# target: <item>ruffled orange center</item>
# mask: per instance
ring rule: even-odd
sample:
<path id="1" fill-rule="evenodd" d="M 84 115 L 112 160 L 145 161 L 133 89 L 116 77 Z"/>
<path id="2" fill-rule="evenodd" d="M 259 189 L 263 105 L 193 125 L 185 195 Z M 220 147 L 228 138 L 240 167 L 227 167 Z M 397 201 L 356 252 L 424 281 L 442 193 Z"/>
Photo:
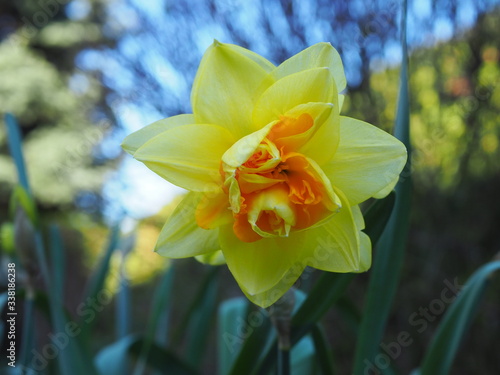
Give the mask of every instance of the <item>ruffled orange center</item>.
<path id="1" fill-rule="evenodd" d="M 288 236 L 291 231 L 305 229 L 317 223 L 339 209 L 340 203 L 333 192 L 330 181 L 313 161 L 297 151 L 307 140 L 314 121 L 309 114 L 304 113 L 297 118 L 292 118 L 283 116 L 275 123 L 246 160 L 235 168 L 229 168 L 221 161 L 221 172 L 224 183 L 224 190 L 228 196 L 230 208 L 234 219 L 233 230 L 239 239 L 246 242 L 256 241 L 264 237 Z"/>

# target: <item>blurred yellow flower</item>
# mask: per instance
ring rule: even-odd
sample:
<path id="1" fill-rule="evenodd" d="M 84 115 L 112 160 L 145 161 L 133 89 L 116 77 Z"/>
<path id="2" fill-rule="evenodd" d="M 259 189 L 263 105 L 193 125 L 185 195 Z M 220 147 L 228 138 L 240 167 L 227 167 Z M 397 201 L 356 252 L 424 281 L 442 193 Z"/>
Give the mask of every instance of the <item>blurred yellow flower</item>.
<path id="1" fill-rule="evenodd" d="M 128 136 L 123 143 L 124 149 L 165 179 L 190 191 L 171 216 L 161 231 L 156 247 L 158 253 L 171 258 L 196 257 L 201 261 L 209 263 L 226 263 L 243 291 L 251 301 L 263 307 L 269 306 L 285 293 L 307 266 L 333 272 L 364 272 L 371 265 L 371 245 L 368 236 L 362 232 L 364 221 L 358 204 L 371 197 L 381 198 L 392 190 L 406 161 L 406 150 L 402 143 L 383 131 L 367 123 L 340 115 L 346 81 L 340 56 L 329 43 L 319 43 L 290 58 L 277 67 L 259 55 L 238 46 L 215 42 L 205 53 L 194 82 L 191 99 L 193 114 L 179 115 L 158 121 Z"/>

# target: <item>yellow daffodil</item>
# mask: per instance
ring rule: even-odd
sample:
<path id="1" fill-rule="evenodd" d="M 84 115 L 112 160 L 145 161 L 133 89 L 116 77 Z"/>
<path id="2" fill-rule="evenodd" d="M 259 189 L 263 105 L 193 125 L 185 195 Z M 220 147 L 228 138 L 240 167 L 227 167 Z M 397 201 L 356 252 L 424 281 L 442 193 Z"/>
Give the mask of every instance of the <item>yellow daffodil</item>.
<path id="1" fill-rule="evenodd" d="M 387 133 L 367 123 L 340 115 L 346 81 L 340 56 L 329 43 L 319 43 L 290 58 L 277 67 L 259 55 L 238 46 L 216 42 L 205 53 L 194 82 L 191 98 L 193 114 L 178 115 L 158 121 L 128 136 L 123 143 L 124 149 L 166 180 L 190 191 L 163 227 L 156 246 L 157 253 L 172 258 L 193 257 L 211 264 L 226 263 L 243 291 L 251 301 L 263 307 L 269 306 L 286 292 L 307 266 L 333 272 L 364 272 L 371 265 L 371 245 L 369 237 L 363 233 L 364 223 L 358 204 L 371 197 L 382 198 L 392 190 L 406 161 L 406 150 L 403 144 Z"/>

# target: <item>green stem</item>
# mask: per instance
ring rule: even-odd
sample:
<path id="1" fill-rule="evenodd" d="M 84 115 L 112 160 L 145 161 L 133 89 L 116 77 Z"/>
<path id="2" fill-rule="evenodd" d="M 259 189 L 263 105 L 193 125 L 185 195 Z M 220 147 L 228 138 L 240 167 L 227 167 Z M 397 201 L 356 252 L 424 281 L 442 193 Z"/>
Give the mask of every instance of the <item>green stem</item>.
<path id="1" fill-rule="evenodd" d="M 295 293 L 291 288 L 277 301 L 273 305 L 268 308 L 269 315 L 278 335 L 278 375 L 290 375 L 290 359 L 291 337 L 291 321 L 292 313 L 295 303 Z"/>
<path id="2" fill-rule="evenodd" d="M 290 373 L 290 349 L 288 349 L 278 348 L 278 375 L 289 375 Z"/>

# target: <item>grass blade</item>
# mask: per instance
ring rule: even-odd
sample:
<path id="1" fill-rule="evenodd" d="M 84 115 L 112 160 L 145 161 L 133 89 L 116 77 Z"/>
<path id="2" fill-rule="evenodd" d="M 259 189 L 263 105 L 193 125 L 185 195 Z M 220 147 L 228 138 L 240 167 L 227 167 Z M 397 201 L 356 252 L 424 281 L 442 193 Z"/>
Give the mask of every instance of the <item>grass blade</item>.
<path id="1" fill-rule="evenodd" d="M 73 329 L 68 329 L 71 323 L 69 322 L 68 317 L 63 305 L 63 291 L 64 269 L 63 247 L 61 241 L 59 230 L 56 226 L 52 226 L 49 231 L 51 262 L 53 279 L 52 290 L 48 293 L 51 315 L 52 331 L 52 341 L 57 343 L 57 347 L 60 348 L 57 355 L 61 375 L 85 375 L 96 374 L 96 371 L 92 364 L 91 359 L 85 357 L 78 335 L 72 335 L 67 332 L 76 332 L 76 322 L 72 324 Z"/>
<path id="2" fill-rule="evenodd" d="M 107 276 L 110 268 L 110 261 L 112 256 L 118 245 L 119 239 L 119 226 L 117 225 L 111 228 L 109 236 L 107 247 L 104 252 L 104 254 L 98 265 L 87 286 L 83 301 L 95 300 L 98 296 L 98 294 L 104 290 L 105 282 Z M 85 335 L 90 330 L 95 320 L 93 319 L 86 324 L 83 324 Z"/>
<path id="3" fill-rule="evenodd" d="M 474 273 L 466 283 L 464 288 L 456 299 L 449 308 L 442 320 L 427 352 L 422 363 L 420 374 L 425 375 L 444 375 L 448 374 L 460 344 L 462 337 L 472 321 L 486 286 L 492 273 L 500 269 L 500 261 L 494 261 L 483 266 Z"/>
<path id="4" fill-rule="evenodd" d="M 190 364 L 194 367 L 198 367 L 202 365 L 203 361 L 203 356 L 211 325 L 206 323 L 212 320 L 215 312 L 218 285 L 217 272 L 220 267 L 216 267 L 208 274 L 207 286 L 200 300 L 198 300 L 191 316 L 188 332 L 187 359 Z"/>
<path id="5" fill-rule="evenodd" d="M 128 370 L 125 365 L 129 359 L 138 357 L 141 353 L 144 343 L 143 339 L 134 335 L 130 335 L 102 349 L 96 356 L 95 361 L 97 367 L 102 375 L 120 375 L 127 374 Z M 191 375 L 196 375 L 197 372 L 178 358 L 171 352 L 158 346 L 153 342 L 145 360 L 149 368 L 157 370 L 162 374 Z"/>
<path id="6" fill-rule="evenodd" d="M 306 298 L 304 302 L 295 313 L 292 318 L 292 346 L 304 337 L 333 305 L 343 296 L 344 292 L 356 274 L 343 274 L 323 272 Z M 379 239 L 391 215 L 395 202 L 395 195 L 392 193 L 383 199 L 375 201 L 367 210 L 364 215 L 366 224 L 365 233 L 370 236 L 372 243 L 376 243 Z M 260 372 L 270 371 L 275 364 L 276 354 L 276 348 L 273 344 L 265 354 L 258 367 Z"/>
<path id="7" fill-rule="evenodd" d="M 127 279 L 125 270 L 126 254 L 122 252 L 121 256 L 119 270 L 119 287 L 116 298 L 116 307 L 115 311 L 116 317 L 116 335 L 118 339 L 124 338 L 129 334 L 130 320 L 130 292 L 128 279 Z"/>
<path id="8" fill-rule="evenodd" d="M 308 295 L 304 303 L 293 317 L 292 324 L 294 328 L 293 335 L 297 341 L 311 328 L 315 325 L 328 310 L 343 294 L 349 284 L 355 276 L 355 274 L 342 274 L 323 272 L 322 274 Z M 372 204 L 366 212 L 365 217 L 366 226 L 365 233 L 369 235 L 373 243 L 378 240 L 391 214 L 395 200 L 394 195 L 392 192 L 389 196 Z"/>
<path id="9" fill-rule="evenodd" d="M 311 331 L 314 344 L 317 361 L 323 375 L 333 375 L 335 374 L 334 370 L 332 350 L 323 332 L 317 324 L 316 324 Z"/>
<path id="10" fill-rule="evenodd" d="M 166 339 L 168 335 L 167 329 L 168 325 L 163 329 L 158 329 L 161 324 L 160 318 L 166 320 L 168 313 L 167 307 L 169 307 L 175 272 L 174 271 L 174 263 L 171 263 L 170 267 L 164 275 L 155 293 L 153 300 L 152 308 L 146 331 L 146 334 L 143 341 L 143 344 L 134 373 L 135 375 L 139 375 L 143 373 L 146 365 L 145 359 L 146 359 L 153 343 L 155 342 L 155 337 L 159 338 L 160 334 L 163 340 L 157 340 L 162 344 L 167 345 Z"/>
<path id="11" fill-rule="evenodd" d="M 212 267 L 212 268 L 205 277 L 201 285 L 188 310 L 180 324 L 174 333 L 172 341 L 174 345 L 179 345 L 182 337 L 184 336 L 187 330 L 189 330 L 192 319 L 196 312 L 196 311 L 201 304 L 205 294 L 209 288 L 212 280 L 214 279 L 219 268 L 217 267 Z"/>
<path id="12" fill-rule="evenodd" d="M 359 375 L 364 373 L 365 361 L 372 362 L 379 351 L 379 344 L 382 339 L 390 309 L 397 287 L 405 250 L 409 225 L 411 189 L 411 181 L 409 177 L 411 155 L 410 150 L 409 127 L 409 95 L 407 65 L 406 22 L 407 3 L 406 0 L 403 2 L 402 17 L 402 34 L 403 60 L 401 66 L 401 72 L 397 114 L 394 135 L 404 143 L 408 151 L 408 160 L 396 189 L 396 202 L 390 219 L 377 245 L 365 305 L 363 317 L 360 327 L 354 365 L 354 374 Z"/>
<path id="13" fill-rule="evenodd" d="M 267 314 L 262 310 L 255 310 L 244 297 L 228 301 L 220 307 L 219 318 L 220 326 L 224 328 L 224 332 L 220 336 L 219 349 L 225 358 L 225 362 L 230 363 L 230 370 L 227 372 L 228 365 L 221 371 L 221 375 L 229 374 L 234 375 L 249 373 L 249 369 L 254 369 L 256 364 L 264 353 L 269 350 L 272 339 L 273 328 Z M 260 324 L 249 324 L 250 319 L 255 313 L 256 320 Z M 277 345 L 272 345 L 275 350 Z"/>
<path id="14" fill-rule="evenodd" d="M 22 149 L 22 145 L 21 134 L 19 127 L 15 118 L 12 114 L 8 113 L 5 116 L 5 121 L 7 129 L 8 141 L 10 152 L 16 166 L 18 177 L 19 182 L 24 189 L 31 195 L 31 191 L 29 186 Z"/>

